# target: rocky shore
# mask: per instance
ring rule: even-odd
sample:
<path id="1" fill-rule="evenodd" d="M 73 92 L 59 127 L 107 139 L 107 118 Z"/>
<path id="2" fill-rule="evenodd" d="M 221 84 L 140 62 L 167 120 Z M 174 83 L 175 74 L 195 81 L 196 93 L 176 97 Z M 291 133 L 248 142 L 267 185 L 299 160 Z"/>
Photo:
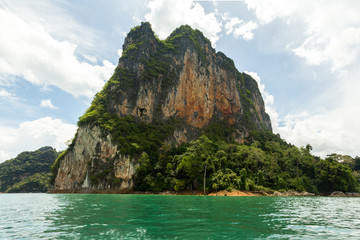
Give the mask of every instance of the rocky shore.
<path id="1" fill-rule="evenodd" d="M 215 192 L 204 194 L 208 196 L 297 196 L 301 197 L 317 196 L 340 197 L 360 197 L 360 193 L 350 192 L 345 193 L 340 191 L 336 191 L 330 194 L 326 195 L 318 195 L 311 193 L 305 191 L 301 192 L 290 190 L 283 192 L 276 191 L 272 193 L 267 192 L 263 191 L 245 191 L 235 190 L 231 191 L 224 190 Z M 110 190 L 94 191 L 89 190 L 87 191 L 66 191 L 52 190 L 47 193 L 77 193 L 100 194 L 138 194 L 159 195 L 186 195 L 203 196 L 204 193 L 200 191 L 180 191 L 182 192 L 169 191 L 156 193 L 152 192 L 128 191 L 109 189 Z"/>
<path id="2" fill-rule="evenodd" d="M 345 193 L 340 191 L 336 191 L 332 193 L 328 196 L 335 197 L 360 197 L 360 193 L 351 192 L 347 192 Z"/>
<path id="3" fill-rule="evenodd" d="M 315 194 L 314 193 L 304 192 L 300 192 L 292 191 L 292 190 L 284 192 L 280 192 L 276 191 L 272 193 L 268 193 L 264 191 L 242 191 L 236 190 L 229 192 L 225 190 L 217 192 L 208 194 L 210 196 L 315 196 Z"/>

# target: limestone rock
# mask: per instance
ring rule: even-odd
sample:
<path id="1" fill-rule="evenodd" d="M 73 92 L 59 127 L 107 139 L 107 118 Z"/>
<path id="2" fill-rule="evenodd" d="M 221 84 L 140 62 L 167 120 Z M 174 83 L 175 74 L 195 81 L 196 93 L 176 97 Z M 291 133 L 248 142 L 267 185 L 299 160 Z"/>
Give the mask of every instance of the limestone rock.
<path id="1" fill-rule="evenodd" d="M 118 150 L 116 145 L 112 144 L 110 136 L 103 137 L 99 127 L 93 126 L 95 127 L 80 127 L 76 137 L 74 147 L 70 149 L 60 163 L 59 170 L 55 182 L 54 191 L 77 192 L 88 192 L 113 188 L 116 188 L 120 190 L 128 190 L 133 188 L 133 178 L 136 166 L 136 161 L 132 161 L 128 156 L 122 156 Z M 101 175 L 106 170 L 109 169 L 114 172 L 112 177 Z"/>
<path id="2" fill-rule="evenodd" d="M 301 192 L 293 191 L 294 190 L 290 190 L 285 192 L 280 192 L 276 191 L 271 195 L 274 196 L 315 196 L 315 194 L 314 193 L 310 193 L 305 191 Z"/>
<path id="3" fill-rule="evenodd" d="M 239 142 L 249 135 L 249 131 L 255 129 L 271 130 L 270 118 L 265 111 L 264 103 L 255 80 L 248 75 L 237 71 L 232 60 L 226 57 L 223 53 L 215 51 L 208 40 L 198 31 L 192 29 L 188 26 L 183 26 L 175 30 L 164 43 L 156 39 L 149 23 L 145 23 L 131 31 L 125 40 L 123 47 L 123 54 L 114 75 L 108 86 L 110 99 L 108 97 L 107 110 L 120 116 L 132 115 L 143 121 L 151 122 L 155 120 L 164 120 L 175 117 L 183 120 L 187 126 L 182 129 L 175 129 L 174 136 L 179 143 L 197 138 L 196 133 L 190 138 L 190 127 L 200 129 L 208 125 L 212 119 L 219 119 L 235 126 L 236 131 L 235 138 Z"/>
<path id="4" fill-rule="evenodd" d="M 346 197 L 348 196 L 344 193 L 340 191 L 336 191 L 332 193 L 329 195 L 332 197 Z"/>
<path id="5" fill-rule="evenodd" d="M 55 180 L 54 191 L 93 191 L 110 189 L 129 190 L 133 189 L 137 161 L 136 157 L 125 155 L 120 150 L 109 129 L 116 131 L 112 126 L 108 126 L 104 119 L 109 119 L 114 115 L 118 117 L 133 116 L 138 122 L 153 123 L 164 122 L 170 119 L 176 119 L 178 123 L 163 141 L 168 144 L 179 144 L 197 139 L 203 130 L 214 122 L 220 123 L 221 127 L 231 126 L 232 131 L 228 137 L 242 143 L 252 130 L 272 130 L 269 116 L 265 111 L 264 103 L 255 80 L 245 73 L 240 73 L 235 67 L 233 61 L 220 52 L 216 52 L 212 47 L 210 41 L 204 37 L 202 33 L 187 26 L 182 26 L 177 29 L 164 41 L 159 40 L 153 32 L 149 23 L 143 23 L 131 30 L 123 45 L 123 53 L 113 75 L 106 84 L 101 92 L 96 95 L 92 105 L 84 116 L 80 118 L 78 132 L 74 142 L 60 161 L 57 175 Z M 96 120 L 103 118 L 101 124 Z"/>
<path id="6" fill-rule="evenodd" d="M 360 193 L 356 192 L 347 192 L 345 193 L 347 197 L 360 197 Z"/>

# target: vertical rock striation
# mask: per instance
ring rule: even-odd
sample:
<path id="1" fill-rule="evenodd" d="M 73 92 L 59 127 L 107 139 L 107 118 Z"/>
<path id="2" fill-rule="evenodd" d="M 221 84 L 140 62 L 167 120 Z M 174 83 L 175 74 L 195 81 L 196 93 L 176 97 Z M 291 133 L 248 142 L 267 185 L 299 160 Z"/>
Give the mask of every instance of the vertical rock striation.
<path id="1" fill-rule="evenodd" d="M 122 156 L 116 145 L 113 144 L 109 135 L 103 136 L 99 127 L 80 127 L 74 141 L 73 147 L 65 154 L 60 162 L 55 182 L 54 189 L 59 192 L 89 192 L 101 190 L 118 189 L 122 191 L 127 191 L 133 189 L 133 176 L 135 172 L 136 162 L 132 161 L 128 156 Z"/>

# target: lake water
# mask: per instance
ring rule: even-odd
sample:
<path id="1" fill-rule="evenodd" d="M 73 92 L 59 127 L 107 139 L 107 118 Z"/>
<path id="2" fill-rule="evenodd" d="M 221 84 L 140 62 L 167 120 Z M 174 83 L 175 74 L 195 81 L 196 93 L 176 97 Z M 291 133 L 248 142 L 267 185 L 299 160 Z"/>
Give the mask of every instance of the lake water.
<path id="1" fill-rule="evenodd" d="M 234 197 L 188 196 L 134 195 L 97 195 L 75 194 L 0 194 L 0 239 L 360 239 L 360 198 L 297 197 Z"/>

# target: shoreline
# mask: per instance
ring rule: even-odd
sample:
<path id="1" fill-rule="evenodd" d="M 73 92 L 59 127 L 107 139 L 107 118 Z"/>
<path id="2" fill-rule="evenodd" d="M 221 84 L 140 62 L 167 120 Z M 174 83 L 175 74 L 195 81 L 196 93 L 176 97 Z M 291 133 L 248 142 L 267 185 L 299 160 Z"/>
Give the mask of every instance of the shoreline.
<path id="1" fill-rule="evenodd" d="M 318 194 L 306 192 L 299 192 L 290 190 L 285 192 L 281 192 L 275 191 L 272 193 L 268 193 L 264 191 L 246 191 L 234 190 L 230 192 L 226 190 L 223 190 L 204 194 L 202 191 L 183 191 L 179 192 L 171 191 L 159 192 L 135 191 L 125 190 L 110 189 L 106 190 L 82 190 L 78 191 L 60 190 L 51 190 L 46 193 L 53 194 L 127 194 L 150 195 L 157 195 L 186 196 L 232 196 L 234 197 L 243 196 L 247 197 L 252 196 L 280 196 L 289 197 L 293 196 L 304 197 L 314 197 L 318 196 L 333 197 L 360 197 L 360 193 L 347 193 L 336 191 L 330 194 Z"/>
<path id="2" fill-rule="evenodd" d="M 275 191 L 273 194 L 262 191 L 246 191 L 234 190 L 230 192 L 226 190 L 216 191 L 218 192 L 212 192 L 204 194 L 203 191 L 178 191 L 180 192 L 172 191 L 157 192 L 141 191 L 121 190 L 115 189 L 108 189 L 104 190 L 72 190 L 74 191 L 68 190 L 51 190 L 46 193 L 53 194 L 127 194 L 150 195 L 169 195 L 173 196 L 177 195 L 182 196 L 188 195 L 189 196 L 281 196 L 281 193 Z M 305 196 L 297 192 L 296 196 Z M 286 196 L 290 196 L 290 194 L 286 194 Z M 315 194 L 311 194 L 311 196 L 315 196 Z"/>

